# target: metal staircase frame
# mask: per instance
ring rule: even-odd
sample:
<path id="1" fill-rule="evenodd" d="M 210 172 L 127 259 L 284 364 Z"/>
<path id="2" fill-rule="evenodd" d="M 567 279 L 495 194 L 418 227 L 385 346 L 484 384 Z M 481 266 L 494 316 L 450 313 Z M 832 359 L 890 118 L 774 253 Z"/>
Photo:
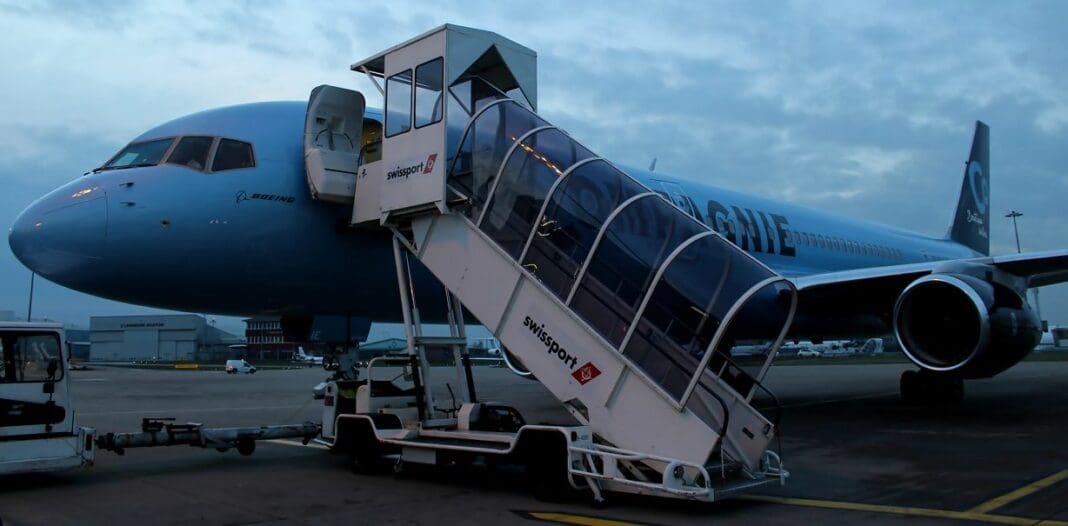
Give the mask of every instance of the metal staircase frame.
<path id="1" fill-rule="evenodd" d="M 428 126 L 436 126 L 395 142 L 399 151 L 391 151 L 391 135 L 383 137 L 383 165 L 409 161 L 403 157 L 427 155 L 423 149 L 443 145 L 452 152 L 430 149 L 423 174 L 429 177 L 415 182 L 421 188 L 394 185 L 377 194 L 383 186 L 370 186 L 382 201 L 379 226 L 390 229 L 406 337 L 408 363 L 412 366 L 418 420 L 402 422 L 401 428 L 379 428 L 381 414 L 340 414 L 333 429 L 337 431 L 335 446 L 348 444 L 341 437 L 342 428 L 370 433 L 371 441 L 400 449 L 399 461 L 436 463 L 437 451 L 461 451 L 486 455 L 513 454 L 526 431 L 560 433 L 567 445 L 564 451 L 571 486 L 578 488 L 582 479 L 597 499 L 601 489 L 707 500 L 772 482 L 783 483 L 788 476 L 777 453 L 767 445 L 777 430 L 750 403 L 757 389 L 767 390 L 761 382 L 787 333 L 797 308 L 797 294 L 792 284 L 722 236 L 613 164 L 585 148 L 566 133 L 542 119 L 533 109 L 474 73 L 466 74 L 460 68 L 486 68 L 485 57 L 495 48 L 501 61 L 491 74 L 500 75 L 518 63 L 521 71 L 510 77 L 513 88 L 536 93 L 536 77 L 532 77 L 533 52 L 494 34 L 448 24 L 354 65 L 375 80 L 371 70 L 383 78 L 399 67 L 445 59 L 445 80 L 438 92 L 444 106 L 446 97 L 454 96 L 452 88 L 462 82 L 485 82 L 491 95 L 471 100 L 470 108 L 459 100 L 464 114 L 450 116 L 448 111 Z M 579 418 L 582 412 L 570 404 L 575 399 L 585 405 L 594 400 L 603 407 L 587 407 L 596 410 L 599 421 L 586 415 L 584 426 L 523 426 L 509 435 L 492 436 L 468 430 L 458 417 L 438 416 L 429 382 L 430 368 L 424 350 L 429 340 L 423 337 L 404 248 L 423 261 L 445 286 L 451 337 L 445 343 L 452 346 L 468 388 L 464 408 L 477 406 L 471 364 L 464 337 L 462 301 L 504 343 L 507 329 L 517 337 L 516 321 L 522 319 L 522 310 L 530 307 L 536 318 L 544 305 L 552 330 L 561 330 L 569 349 L 574 343 L 588 344 L 582 351 L 591 361 L 597 359 L 606 374 L 615 375 L 611 382 L 584 388 L 587 380 L 578 381 L 578 388 L 556 364 L 551 382 L 544 375 L 541 382 Z M 691 246 L 701 254 L 725 255 L 711 298 L 698 300 L 707 305 L 701 314 L 719 323 L 697 339 L 704 321 L 695 329 L 693 342 L 703 342 L 713 332 L 699 359 L 682 341 L 670 340 L 676 354 L 645 341 L 646 350 L 669 367 L 659 373 L 664 379 L 661 383 L 646 368 L 650 362 L 626 353 L 669 267 Z M 634 267 L 645 274 L 640 282 L 631 283 L 632 297 L 612 296 L 618 304 L 614 318 L 604 318 L 615 333 L 604 335 L 586 318 L 581 305 L 572 305 L 616 219 L 641 200 L 662 198 L 671 208 L 651 208 L 671 231 L 653 258 L 641 259 L 640 246 L 614 240 L 615 246 L 634 250 Z M 524 264 L 536 236 L 548 237 L 546 213 L 563 183 L 581 168 L 601 161 L 600 175 L 621 185 L 618 199 L 606 203 L 602 213 L 588 221 L 586 235 L 597 234 L 575 247 L 587 252 L 583 255 L 576 251 L 558 294 Z M 520 148 L 534 151 L 523 144 L 541 132 L 559 132 L 570 143 L 573 158 L 565 168 L 549 165 L 557 177 L 549 184 L 546 179 L 532 180 L 538 192 L 549 186 L 543 195 L 524 196 L 543 201 L 528 227 L 525 216 L 519 225 L 512 223 L 519 209 L 506 200 L 504 227 L 496 234 L 483 229 L 512 158 Z M 720 347 L 742 310 L 758 293 L 775 290 L 778 295 L 759 304 L 784 311 L 783 323 L 755 376 L 742 369 Z M 468 138 L 489 138 L 491 161 L 500 165 L 488 166 L 471 151 L 470 171 L 462 174 L 472 176 L 471 191 L 464 191 L 452 185 Z M 662 424 L 671 427 L 666 442 L 663 436 L 626 427 L 629 424 L 612 420 L 625 415 L 659 417 Z M 508 282 L 484 285 L 504 288 L 494 299 L 470 281 L 481 277 L 468 273 L 482 271 L 499 275 Z M 481 136 L 475 126 L 488 111 L 505 110 L 498 115 L 497 131 Z M 454 149 L 449 148 L 448 118 L 467 118 Z M 731 432 L 731 413 L 741 408 L 741 430 L 748 435 L 748 447 L 738 444 L 738 431 Z M 525 112 L 520 120 L 511 122 L 516 136 L 502 136 L 500 129 L 512 108 Z M 523 360 L 536 360 L 539 367 L 550 367 L 531 343 L 516 343 L 525 353 Z M 622 441 L 671 454 L 635 451 L 613 444 L 613 434 Z M 730 303 L 719 303 L 731 276 L 745 280 L 724 296 Z M 475 250 L 465 261 L 441 259 L 457 253 L 456 250 Z M 744 388 L 731 383 L 728 373 L 745 376 Z M 437 153 L 452 153 L 443 159 L 444 168 L 433 166 Z M 708 398 L 696 395 L 699 387 L 719 405 L 719 416 Z M 757 438 L 744 426 L 758 424 L 763 435 Z M 454 63 L 450 48 L 454 36 L 459 58 Z M 427 193 L 428 185 L 441 185 L 441 194 Z M 650 331 L 662 331 L 666 340 L 667 330 L 647 322 Z M 713 372 L 710 365 L 715 355 L 723 363 Z M 455 437 L 462 445 L 442 443 L 444 437 Z M 414 107 L 414 91 L 409 91 L 409 115 Z M 718 464 L 709 463 L 712 454 L 720 455 Z M 620 272 L 611 275 L 625 281 L 629 277 Z M 484 43 L 489 49 L 476 60 Z M 736 470 L 744 480 L 730 478 Z M 471 113 L 477 101 L 486 103 Z M 623 333 L 618 345 L 610 341 Z M 788 295 L 790 304 L 779 304 Z M 682 392 L 673 394 L 687 380 Z M 732 450 L 744 458 L 732 458 Z M 518 257 L 508 251 L 519 249 Z M 694 245 L 707 239 L 705 246 Z"/>

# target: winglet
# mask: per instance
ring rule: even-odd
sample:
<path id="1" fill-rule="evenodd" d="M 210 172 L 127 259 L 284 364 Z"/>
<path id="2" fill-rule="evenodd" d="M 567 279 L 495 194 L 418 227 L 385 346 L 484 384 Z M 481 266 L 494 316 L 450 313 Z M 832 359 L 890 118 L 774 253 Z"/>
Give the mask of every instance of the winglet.
<path id="1" fill-rule="evenodd" d="M 989 224 L 990 216 L 989 169 L 989 126 L 977 120 L 970 156 L 965 168 L 961 191 L 949 238 L 976 251 L 983 255 L 989 255 Z"/>

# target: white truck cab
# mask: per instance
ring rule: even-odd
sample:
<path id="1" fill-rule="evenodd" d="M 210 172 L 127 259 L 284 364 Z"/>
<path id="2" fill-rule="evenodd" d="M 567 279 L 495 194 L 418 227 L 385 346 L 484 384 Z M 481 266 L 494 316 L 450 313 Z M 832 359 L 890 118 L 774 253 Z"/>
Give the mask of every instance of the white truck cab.
<path id="1" fill-rule="evenodd" d="M 92 428 L 77 427 L 69 387 L 68 350 L 62 325 L 53 323 L 36 323 L 0 322 L 0 355 L 2 362 L 0 369 L 0 474 L 59 470 L 92 465 L 95 453 L 93 443 L 95 432 Z"/>

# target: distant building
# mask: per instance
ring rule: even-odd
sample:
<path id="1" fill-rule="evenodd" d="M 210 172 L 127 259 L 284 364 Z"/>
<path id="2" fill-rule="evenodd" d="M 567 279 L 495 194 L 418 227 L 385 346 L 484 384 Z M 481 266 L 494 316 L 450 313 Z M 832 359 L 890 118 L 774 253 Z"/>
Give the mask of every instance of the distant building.
<path id="1" fill-rule="evenodd" d="M 0 322 L 5 322 L 20 321 L 16 317 L 14 310 L 0 310 Z"/>
<path id="2" fill-rule="evenodd" d="M 225 355 L 228 346 L 241 340 L 236 336 L 215 328 L 200 315 L 146 315 L 142 316 L 105 316 L 91 317 L 89 336 L 90 346 L 89 359 L 93 361 L 186 361 L 215 359 L 215 355 Z"/>
<path id="3" fill-rule="evenodd" d="M 286 340 L 280 317 L 276 316 L 261 316 L 245 319 L 246 327 L 245 335 L 247 343 L 247 354 L 248 358 L 263 359 L 288 360 L 292 359 L 298 343 Z"/>

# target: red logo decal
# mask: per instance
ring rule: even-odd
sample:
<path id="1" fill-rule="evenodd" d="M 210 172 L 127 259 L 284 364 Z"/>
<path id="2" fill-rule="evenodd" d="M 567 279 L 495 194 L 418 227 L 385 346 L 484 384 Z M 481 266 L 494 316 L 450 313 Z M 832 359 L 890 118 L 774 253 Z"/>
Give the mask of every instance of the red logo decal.
<path id="1" fill-rule="evenodd" d="M 574 372 L 572 375 L 581 385 L 584 385 L 601 374 L 601 371 L 591 362 L 587 362 L 587 363 Z"/>
<path id="2" fill-rule="evenodd" d="M 437 157 L 436 153 L 428 156 L 424 169 L 422 173 L 425 174 L 430 174 L 432 171 Z"/>

